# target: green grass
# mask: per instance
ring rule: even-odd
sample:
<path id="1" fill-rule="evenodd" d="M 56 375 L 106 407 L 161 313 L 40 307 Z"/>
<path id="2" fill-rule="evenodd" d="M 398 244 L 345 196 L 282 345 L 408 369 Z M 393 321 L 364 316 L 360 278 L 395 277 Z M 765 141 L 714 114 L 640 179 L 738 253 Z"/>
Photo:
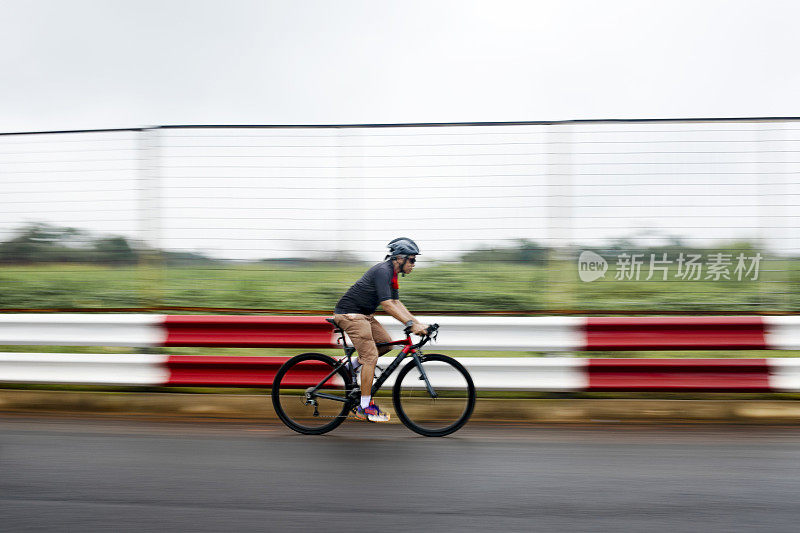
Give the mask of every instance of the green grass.
<path id="1" fill-rule="evenodd" d="M 615 281 L 613 267 L 604 279 L 589 283 L 580 282 L 572 262 L 555 263 L 545 267 L 506 263 L 472 263 L 438 264 L 419 269 L 401 281 L 401 297 L 408 307 L 418 314 L 434 312 L 524 312 L 547 313 L 569 311 L 577 313 L 611 311 L 635 313 L 640 311 L 691 312 L 713 311 L 751 313 L 800 312 L 800 261 L 772 261 L 759 281 Z M 223 264 L 206 267 L 153 269 L 132 267 L 122 268 L 71 264 L 67 265 L 0 266 L 0 309 L 68 309 L 195 308 L 229 309 L 233 312 L 269 310 L 323 311 L 332 309 L 339 297 L 365 270 L 365 265 L 333 266 L 228 265 Z"/>
<path id="2" fill-rule="evenodd" d="M 419 269 L 401 281 L 401 298 L 415 313 L 444 312 L 583 312 L 615 311 L 635 313 L 639 311 L 690 312 L 714 311 L 756 313 L 800 312 L 800 261 L 772 261 L 758 281 L 617 281 L 612 267 L 603 279 L 590 283 L 580 282 L 572 262 L 553 263 L 547 267 L 505 263 L 472 263 L 438 264 Z M 43 309 L 214 308 L 242 312 L 273 309 L 308 311 L 331 310 L 340 296 L 364 271 L 365 265 L 334 266 L 226 265 L 192 268 L 120 268 L 71 264 L 67 265 L 0 266 L 0 309 Z"/>

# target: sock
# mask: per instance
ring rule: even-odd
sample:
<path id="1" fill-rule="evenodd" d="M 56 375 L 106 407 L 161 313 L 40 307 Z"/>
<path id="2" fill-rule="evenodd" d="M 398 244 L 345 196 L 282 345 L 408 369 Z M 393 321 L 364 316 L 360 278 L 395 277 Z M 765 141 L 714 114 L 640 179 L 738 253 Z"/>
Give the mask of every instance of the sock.
<path id="1" fill-rule="evenodd" d="M 361 398 L 361 408 L 364 409 L 369 406 L 371 400 L 371 396 L 366 396 L 362 395 Z"/>

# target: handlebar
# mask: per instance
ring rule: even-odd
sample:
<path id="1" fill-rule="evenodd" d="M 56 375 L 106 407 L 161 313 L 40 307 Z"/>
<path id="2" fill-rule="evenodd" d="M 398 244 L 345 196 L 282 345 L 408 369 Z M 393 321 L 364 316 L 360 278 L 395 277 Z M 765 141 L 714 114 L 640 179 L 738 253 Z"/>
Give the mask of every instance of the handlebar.
<path id="1" fill-rule="evenodd" d="M 433 339 L 435 339 L 438 334 L 439 325 L 434 323 L 428 326 L 425 334 L 421 336 L 420 342 L 414 345 L 418 347 L 423 345 Z M 407 327 L 403 329 L 407 337 L 411 335 L 411 327 Z"/>

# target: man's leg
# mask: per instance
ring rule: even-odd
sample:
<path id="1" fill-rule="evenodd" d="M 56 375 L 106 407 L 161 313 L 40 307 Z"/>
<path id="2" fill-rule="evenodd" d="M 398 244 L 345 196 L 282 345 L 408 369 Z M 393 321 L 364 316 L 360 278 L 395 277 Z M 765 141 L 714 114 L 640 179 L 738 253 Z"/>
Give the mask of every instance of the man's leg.
<path id="1" fill-rule="evenodd" d="M 378 356 L 378 350 L 372 335 L 372 326 L 366 315 L 358 314 L 334 315 L 335 320 L 345 331 L 352 342 L 358 353 L 358 360 L 361 365 L 361 394 L 366 397 L 371 395 L 371 389 L 374 376 L 374 372 Z"/>
<path id="2" fill-rule="evenodd" d="M 361 371 L 361 393 L 362 397 L 371 397 L 371 389 L 373 382 L 375 370 L 376 363 L 374 362 L 370 364 L 362 364 Z"/>
<path id="3" fill-rule="evenodd" d="M 392 339 L 390 335 L 377 319 L 370 315 L 367 317 L 371 328 L 372 337 L 375 343 L 383 343 L 390 342 Z M 391 346 L 378 347 L 378 352 L 379 356 L 392 351 L 393 347 Z"/>
<path id="4" fill-rule="evenodd" d="M 362 395 L 367 396 L 371 394 L 371 388 L 373 383 L 376 364 L 378 356 L 386 353 L 392 350 L 392 346 L 376 347 L 376 355 L 372 364 L 368 366 L 365 364 L 361 371 L 361 385 Z M 371 331 L 371 337 L 373 340 L 373 346 L 376 343 L 388 342 L 392 340 L 390 336 L 383 326 L 371 315 L 365 316 L 369 323 Z"/>

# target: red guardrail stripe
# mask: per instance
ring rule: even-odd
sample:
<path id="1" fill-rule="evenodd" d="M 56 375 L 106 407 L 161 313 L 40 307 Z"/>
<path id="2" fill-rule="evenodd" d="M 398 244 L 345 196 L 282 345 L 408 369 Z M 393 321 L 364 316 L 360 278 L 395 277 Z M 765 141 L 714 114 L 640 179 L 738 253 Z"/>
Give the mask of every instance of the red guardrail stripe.
<path id="1" fill-rule="evenodd" d="M 594 359 L 588 359 L 583 371 L 587 373 L 588 391 L 637 391 L 758 392 L 771 390 L 769 380 L 770 368 L 768 359 Z M 270 387 L 276 373 L 288 357 L 264 357 L 170 356 L 166 363 L 170 376 L 166 386 L 195 386 Z M 330 369 L 326 365 L 310 362 L 302 371 L 293 375 L 292 386 L 307 387 L 318 383 Z"/>
<path id="2" fill-rule="evenodd" d="M 332 326 L 326 322 L 324 317 L 304 317 L 213 315 L 167 315 L 165 319 L 164 326 L 168 332 L 164 346 L 217 346 L 240 347 L 295 347 L 318 348 L 336 347 Z"/>
<path id="3" fill-rule="evenodd" d="M 694 391 L 717 392 L 724 391 L 757 392 L 770 390 L 768 360 L 762 359 L 590 359 L 587 368 L 589 385 L 587 391 Z"/>
<path id="4" fill-rule="evenodd" d="M 166 385 L 171 386 L 270 387 L 279 368 L 290 357 L 230 357 L 208 356 L 170 356 L 166 364 L 170 376 Z M 330 371 L 330 367 L 318 362 L 312 361 L 303 365 L 302 369 L 290 373 L 291 380 L 285 381 L 286 386 L 307 387 L 318 384 Z M 340 384 L 338 377 L 334 377 L 335 383 Z"/>
<path id="5" fill-rule="evenodd" d="M 763 320 L 759 317 L 588 317 L 586 328 L 586 350 L 652 350 L 675 349 L 767 349 Z"/>

